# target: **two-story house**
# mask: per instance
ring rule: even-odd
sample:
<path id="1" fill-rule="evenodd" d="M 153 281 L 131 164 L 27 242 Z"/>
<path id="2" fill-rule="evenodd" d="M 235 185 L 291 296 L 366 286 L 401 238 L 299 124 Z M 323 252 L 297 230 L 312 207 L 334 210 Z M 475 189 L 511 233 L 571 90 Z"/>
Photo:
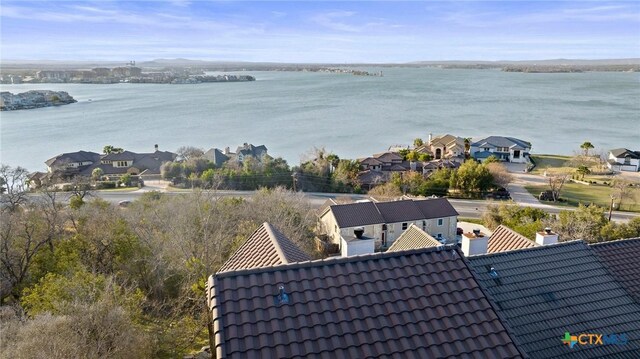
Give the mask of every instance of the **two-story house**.
<path id="1" fill-rule="evenodd" d="M 527 163 L 531 147 L 531 143 L 513 137 L 491 136 L 472 143 L 470 144 L 470 156 L 479 161 L 482 161 L 493 155 L 502 161 L 516 163 Z"/>
<path id="2" fill-rule="evenodd" d="M 430 133 L 429 140 L 426 146 L 425 146 L 432 155 L 434 159 L 450 159 L 462 162 L 464 161 L 465 147 L 465 143 L 463 138 L 448 134 L 434 137 Z"/>
<path id="3" fill-rule="evenodd" d="M 387 248 L 412 224 L 416 226 L 435 238 L 443 242 L 454 242 L 456 237 L 457 219 L 458 213 L 446 198 L 437 198 L 433 199 L 389 201 L 391 202 L 362 202 L 347 204 L 339 204 L 328 206 L 320 213 L 320 223 L 325 234 L 330 238 L 332 243 L 340 245 L 342 238 L 353 236 L 355 230 L 363 230 L 363 236 L 375 239 L 376 247 Z"/>
<path id="4" fill-rule="evenodd" d="M 619 148 L 617 149 L 613 149 L 609 152 L 608 161 L 608 166 L 611 170 L 616 171 L 630 171 L 635 172 L 640 171 L 640 151 L 634 151 L 624 148 Z"/>

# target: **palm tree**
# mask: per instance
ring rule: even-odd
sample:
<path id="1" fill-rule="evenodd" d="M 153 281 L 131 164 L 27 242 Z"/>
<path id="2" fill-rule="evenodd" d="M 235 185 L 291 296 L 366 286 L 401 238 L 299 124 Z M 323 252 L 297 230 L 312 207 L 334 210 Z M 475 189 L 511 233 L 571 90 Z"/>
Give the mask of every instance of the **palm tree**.
<path id="1" fill-rule="evenodd" d="M 587 141 L 586 141 L 579 147 L 584 150 L 584 156 L 588 158 L 589 150 L 594 148 L 593 144 L 591 142 Z"/>

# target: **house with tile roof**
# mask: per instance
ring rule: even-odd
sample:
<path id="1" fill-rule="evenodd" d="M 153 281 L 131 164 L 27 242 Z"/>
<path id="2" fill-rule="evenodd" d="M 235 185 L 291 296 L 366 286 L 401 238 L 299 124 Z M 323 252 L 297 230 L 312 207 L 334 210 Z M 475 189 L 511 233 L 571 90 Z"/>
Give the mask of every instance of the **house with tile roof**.
<path id="1" fill-rule="evenodd" d="M 607 164 L 610 169 L 614 171 L 628 171 L 635 172 L 640 171 L 640 151 L 634 151 L 624 148 L 618 148 L 610 150 L 608 158 Z"/>
<path id="2" fill-rule="evenodd" d="M 362 202 L 327 206 L 320 214 L 321 230 L 330 238 L 332 243 L 340 244 L 343 237 L 352 235 L 355 229 L 364 228 L 364 236 L 375 239 L 376 248 L 388 248 L 410 225 L 414 224 L 435 238 L 443 242 L 454 243 L 456 236 L 457 212 L 445 197 L 419 200 L 405 200 L 382 202 Z"/>
<path id="3" fill-rule="evenodd" d="M 213 351 L 216 358 L 462 358 L 522 358 L 526 356 L 471 272 L 467 262 L 456 247 L 438 247 L 328 259 L 245 270 L 225 271 L 208 277 L 207 301 L 213 322 Z"/>
<path id="4" fill-rule="evenodd" d="M 470 156 L 478 161 L 482 161 L 493 155 L 502 161 L 516 163 L 527 163 L 529 160 L 529 155 L 531 148 L 531 143 L 512 137 L 494 136 L 490 136 L 474 142 L 470 144 Z"/>
<path id="5" fill-rule="evenodd" d="M 400 235 L 387 250 L 388 252 L 410 250 L 415 249 L 436 247 L 444 244 L 434 238 L 414 224 L 412 223 L 407 230 Z"/>
<path id="6" fill-rule="evenodd" d="M 310 261 L 311 257 L 301 249 L 287 237 L 269 223 L 265 222 L 257 229 L 254 232 L 232 256 L 224 263 L 219 272 L 231 271 L 267 267 L 299 262 Z"/>
<path id="7" fill-rule="evenodd" d="M 536 242 L 523 236 L 504 225 L 499 225 L 494 231 L 490 237 L 488 243 L 488 248 L 487 253 L 495 253 L 519 249 L 528 248 L 539 246 Z"/>
<path id="8" fill-rule="evenodd" d="M 458 162 L 463 162 L 465 153 L 465 143 L 463 138 L 448 134 L 434 137 L 430 134 L 427 146 L 434 159 L 438 160 L 443 159 L 447 159 L 454 160 Z"/>
<path id="9" fill-rule="evenodd" d="M 504 252 L 467 257 L 479 283 L 495 304 L 498 312 L 513 331 L 517 341 L 531 358 L 635 358 L 640 351 L 640 305 L 616 279 L 612 273 L 601 261 L 595 251 L 582 241 L 573 241 Z M 567 332 L 573 335 L 585 333 L 612 334 L 624 334 L 628 340 L 625 345 L 575 345 L 571 347 L 561 342 Z"/>
<path id="10" fill-rule="evenodd" d="M 640 238 L 632 238 L 592 244 L 590 246 L 604 264 L 621 284 L 628 290 L 638 303 L 640 303 Z"/>

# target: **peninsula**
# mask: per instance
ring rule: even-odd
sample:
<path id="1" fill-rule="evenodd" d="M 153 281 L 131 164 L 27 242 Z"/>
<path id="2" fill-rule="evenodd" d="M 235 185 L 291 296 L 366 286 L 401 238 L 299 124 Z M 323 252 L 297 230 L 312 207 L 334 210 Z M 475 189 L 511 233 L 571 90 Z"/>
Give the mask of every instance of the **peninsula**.
<path id="1" fill-rule="evenodd" d="M 18 110 L 25 109 L 30 109 L 54 106 L 58 106 L 78 102 L 74 98 L 64 91 L 38 90 L 33 90 L 22 93 L 14 94 L 10 92 L 0 92 L 0 111 Z"/>

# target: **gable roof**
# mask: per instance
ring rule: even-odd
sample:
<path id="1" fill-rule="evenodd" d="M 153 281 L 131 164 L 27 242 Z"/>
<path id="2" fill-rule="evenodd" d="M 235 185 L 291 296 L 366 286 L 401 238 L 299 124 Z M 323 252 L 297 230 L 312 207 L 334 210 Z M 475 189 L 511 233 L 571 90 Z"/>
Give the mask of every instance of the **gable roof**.
<path id="1" fill-rule="evenodd" d="M 230 157 L 226 155 L 220 150 L 217 148 L 212 148 L 210 149 L 204 153 L 203 157 L 208 160 L 214 163 L 216 167 L 220 167 L 221 166 L 230 159 Z"/>
<path id="2" fill-rule="evenodd" d="M 218 272 L 232 271 L 273 266 L 297 262 L 309 261 L 311 258 L 283 234 L 268 223 L 266 222 L 261 225 L 231 257 L 224 263 Z"/>
<path id="3" fill-rule="evenodd" d="M 640 351 L 640 341 L 632 339 L 640 337 L 640 306 L 614 278 L 598 259 L 594 251 L 581 240 L 500 253 L 468 257 L 478 280 L 494 301 L 524 350 L 533 358 L 575 358 L 632 357 Z M 579 333 L 627 334 L 629 340 L 626 345 L 601 345 L 593 346 L 577 345 L 572 349 L 560 343 L 564 332 Z M 493 266 L 499 277 L 495 280 L 489 273 Z"/>
<path id="4" fill-rule="evenodd" d="M 361 226 L 375 224 L 408 222 L 423 219 L 429 219 L 455 216 L 459 215 L 446 198 L 434 198 L 436 199 L 413 200 L 406 200 L 382 202 L 360 202 L 348 204 L 329 206 L 339 227 L 343 228 Z"/>
<path id="5" fill-rule="evenodd" d="M 454 147 L 455 145 L 462 146 L 464 149 L 464 139 L 459 137 L 448 134 L 441 136 L 437 136 L 431 139 L 430 145 L 436 146 L 439 145 L 445 145 L 449 147 L 453 143 Z"/>
<path id="6" fill-rule="evenodd" d="M 640 159 L 640 151 L 634 151 L 624 148 L 616 148 L 618 149 L 614 149 L 610 150 L 610 153 L 615 156 L 613 157 L 619 158 L 623 158 L 628 155 L 630 158 L 635 159 Z"/>
<path id="7" fill-rule="evenodd" d="M 399 154 L 392 152 L 383 152 L 385 153 L 374 154 L 374 158 L 385 163 L 390 163 L 394 161 L 401 161 L 404 159 Z"/>
<path id="8" fill-rule="evenodd" d="M 476 147 L 485 147 L 488 145 L 494 147 L 506 147 L 518 149 L 531 149 L 531 143 L 515 138 L 511 137 L 495 136 L 489 136 L 489 137 L 482 139 L 471 144 L 471 146 Z"/>
<path id="9" fill-rule="evenodd" d="M 495 253 L 518 249 L 529 248 L 539 246 L 536 242 L 529 239 L 517 233 L 504 225 L 500 225 L 493 232 L 489 239 L 487 253 Z"/>
<path id="10" fill-rule="evenodd" d="M 401 251 L 415 249 L 434 247 L 442 245 L 440 242 L 425 232 L 414 224 L 411 224 L 408 229 L 403 232 L 392 244 L 388 249 L 387 252 Z"/>
<path id="11" fill-rule="evenodd" d="M 616 278 L 636 299 L 640 304 L 640 263 L 637 262 L 640 258 L 640 238 L 633 238 L 594 244 L 590 245 L 600 259 Z"/>
<path id="12" fill-rule="evenodd" d="M 415 358 L 473 357 L 482 358 L 518 358 L 523 356 L 513 340 L 512 336 L 479 286 L 459 251 L 455 249 L 447 250 L 421 249 L 419 250 L 376 254 L 320 260 L 268 268 L 222 273 L 209 277 L 207 294 L 212 315 L 216 357 L 221 358 L 367 358 L 390 357 Z M 281 286 L 288 300 L 282 304 L 278 295 Z"/>

